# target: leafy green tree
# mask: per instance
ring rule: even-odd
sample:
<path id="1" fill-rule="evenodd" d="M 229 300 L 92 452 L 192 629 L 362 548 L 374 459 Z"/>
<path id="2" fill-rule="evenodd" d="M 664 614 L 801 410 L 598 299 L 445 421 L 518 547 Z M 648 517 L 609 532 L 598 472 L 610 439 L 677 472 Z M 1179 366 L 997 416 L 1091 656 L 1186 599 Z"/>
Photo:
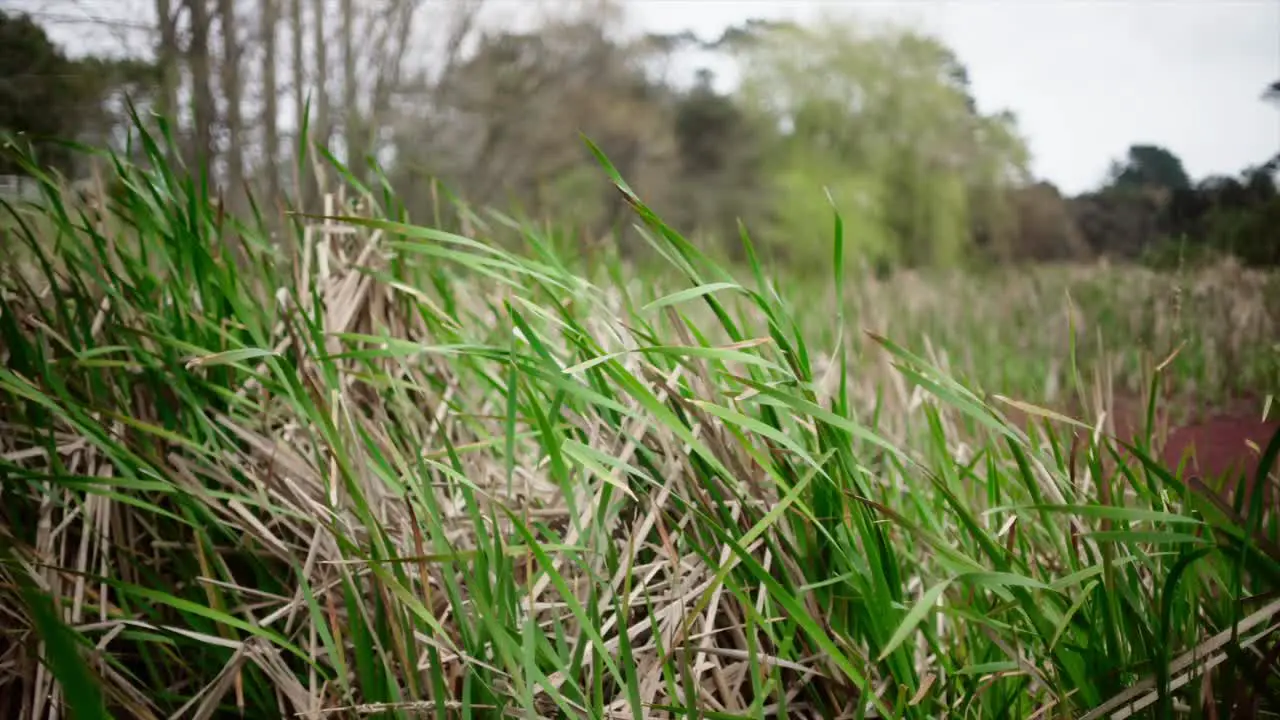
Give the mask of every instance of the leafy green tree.
<path id="1" fill-rule="evenodd" d="M 1158 198 L 1149 193 L 1106 191 L 1086 193 L 1072 199 L 1070 205 L 1079 230 L 1092 251 L 1098 255 L 1122 259 L 1134 259 L 1158 244 L 1165 235 L 1160 223 L 1162 206 Z"/>
<path id="2" fill-rule="evenodd" d="M 1124 162 L 1114 164 L 1111 173 L 1111 187 L 1117 189 L 1152 189 L 1170 191 L 1185 189 L 1191 187 L 1191 181 L 1180 159 L 1168 149 L 1155 145 L 1137 144 L 1130 147 Z"/>
<path id="3" fill-rule="evenodd" d="M 158 75 L 153 65 L 135 60 L 119 60 L 90 57 L 77 60 L 69 59 L 50 39 L 44 29 L 28 15 L 0 13 L 0 131 L 33 148 L 39 162 L 50 168 L 72 173 L 72 156 L 63 141 L 73 140 L 98 145 L 112 144 L 118 128 L 130 125 L 123 111 L 123 96 L 127 95 L 138 107 L 145 108 L 156 88 Z M 0 153 L 0 174 L 21 174 L 10 153 Z"/>
<path id="4" fill-rule="evenodd" d="M 1189 234 L 1188 229 L 1197 224 L 1203 214 L 1202 199 L 1178 157 L 1167 148 L 1151 144 L 1134 144 L 1129 147 L 1123 160 L 1113 162 L 1107 180 L 1096 190 L 1073 199 L 1071 206 L 1079 228 L 1094 252 L 1117 258 L 1133 259 L 1153 253 L 1168 240 Z"/>
<path id="5" fill-rule="evenodd" d="M 713 85 L 714 75 L 706 69 L 700 71 L 694 89 L 676 98 L 673 121 L 678 166 L 678 184 L 689 189 L 684 202 L 674 203 L 670 217 L 682 227 L 695 232 L 703 230 L 713 233 L 725 242 L 731 253 L 742 249 L 737 239 L 736 224 L 740 219 L 753 226 L 763 197 L 763 151 L 768 131 L 746 114 L 733 97 L 717 92 Z"/>
<path id="6" fill-rule="evenodd" d="M 1171 212 L 1172 237 L 1186 238 L 1210 251 L 1232 255 L 1251 265 L 1270 266 L 1280 264 L 1280 240 L 1275 231 L 1280 214 L 1280 199 L 1272 169 L 1266 165 L 1246 169 L 1239 177 L 1211 177 L 1201 182 L 1189 196 L 1182 196 Z"/>
<path id="7" fill-rule="evenodd" d="M 0 11 L 0 132 L 13 135 L 15 140 L 30 144 L 37 152 L 38 159 L 52 167 L 65 168 L 70 161 L 70 154 L 52 140 L 63 138 L 74 128 L 75 113 L 67 111 L 68 99 L 78 94 L 74 65 L 51 41 L 43 29 L 28 14 L 12 15 Z M 0 156 L 0 174 L 20 174 L 14 160 L 7 153 Z"/>
<path id="8" fill-rule="evenodd" d="M 834 18 L 812 26 L 777 24 L 738 29 L 731 44 L 743 70 L 743 94 L 750 105 L 785 132 L 775 152 L 775 220 L 772 236 L 789 238 L 782 250 L 792 257 L 816 261 L 825 256 L 831 221 L 827 192 L 845 219 L 849 241 L 871 259 L 917 265 L 957 263 L 976 247 L 979 234 L 990 247 L 1007 246 L 1013 226 L 1013 209 L 1005 189 L 1026 179 L 1027 151 L 1009 114 L 986 116 L 976 112 L 965 69 L 953 52 L 935 38 L 896 28 L 867 28 Z"/>

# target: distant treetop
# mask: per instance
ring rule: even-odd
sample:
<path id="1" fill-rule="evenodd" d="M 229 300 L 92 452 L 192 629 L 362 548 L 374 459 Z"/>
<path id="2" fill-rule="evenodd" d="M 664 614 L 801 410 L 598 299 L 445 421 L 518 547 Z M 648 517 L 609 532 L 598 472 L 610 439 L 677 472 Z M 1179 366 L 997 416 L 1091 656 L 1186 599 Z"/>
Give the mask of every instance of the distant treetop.
<path id="1" fill-rule="evenodd" d="M 1280 102 L 1280 80 L 1276 80 L 1270 84 L 1263 94 L 1263 99 L 1273 102 Z"/>
<path id="2" fill-rule="evenodd" d="M 1146 144 L 1130 145 L 1125 162 L 1114 164 L 1111 175 L 1111 186 L 1117 189 L 1149 189 L 1178 190 L 1189 188 L 1192 184 L 1180 158 L 1164 147 Z"/>

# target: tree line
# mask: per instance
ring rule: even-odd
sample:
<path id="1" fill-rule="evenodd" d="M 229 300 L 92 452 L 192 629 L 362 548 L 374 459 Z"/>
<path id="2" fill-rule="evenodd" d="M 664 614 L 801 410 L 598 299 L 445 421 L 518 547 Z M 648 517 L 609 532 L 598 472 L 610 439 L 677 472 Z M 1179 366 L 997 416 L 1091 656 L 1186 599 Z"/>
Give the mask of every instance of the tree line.
<path id="1" fill-rule="evenodd" d="M 182 153 L 173 161 L 207 170 L 230 203 L 261 196 L 313 207 L 319 180 L 300 154 L 302 128 L 364 183 L 387 179 L 415 221 L 437 221 L 440 193 L 550 221 L 565 240 L 588 245 L 610 236 L 632 249 L 627 209 L 603 178 L 580 139 L 584 134 L 604 150 L 623 175 L 669 222 L 708 246 L 736 253 L 742 225 L 768 254 L 801 267 L 829 258 L 833 205 L 840 213 L 851 250 L 876 267 L 954 265 L 977 261 L 1084 260 L 1100 256 L 1160 262 L 1229 253 L 1252 265 L 1280 265 L 1280 203 L 1275 182 L 1280 154 L 1229 177 L 1190 179 L 1176 156 L 1164 148 L 1136 142 L 1099 187 L 1072 197 L 1030 174 L 1028 148 L 1012 112 L 978 110 L 964 63 L 941 40 L 912 30 L 842 17 L 807 25 L 752 20 L 714 37 L 626 33 L 623 7 L 609 0 L 554 4 L 522 31 L 483 20 L 484 0 L 431 3 L 409 0 L 155 0 L 152 51 L 126 60 L 66 57 L 31 16 L 0 13 L 0 129 L 31 139 L 68 138 L 127 151 L 123 97 L 169 121 Z M 718 89 L 715 75 L 704 69 L 690 86 L 672 78 L 672 63 L 693 53 L 732 65 L 739 80 L 731 91 Z M 62 145 L 41 141 L 41 161 L 72 174 L 82 172 Z M 1280 100 L 1279 81 L 1263 93 L 1268 101 Z M 0 163 L 0 175 L 18 171 Z"/>

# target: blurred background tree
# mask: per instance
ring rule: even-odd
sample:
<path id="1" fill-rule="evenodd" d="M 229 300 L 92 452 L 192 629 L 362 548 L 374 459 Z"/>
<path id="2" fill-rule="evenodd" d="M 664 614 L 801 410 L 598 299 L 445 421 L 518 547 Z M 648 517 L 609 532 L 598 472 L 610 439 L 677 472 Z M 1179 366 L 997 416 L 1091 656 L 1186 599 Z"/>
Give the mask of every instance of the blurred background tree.
<path id="1" fill-rule="evenodd" d="M 585 16 L 553 20 L 531 33 L 500 32 L 479 36 L 474 51 L 449 69 L 429 103 L 398 117 L 392 137 L 398 153 L 390 171 L 396 187 L 421 188 L 432 177 L 459 189 L 469 202 L 513 208 L 532 215 L 554 214 L 556 221 L 592 235 L 617 225 L 623 214 L 617 195 L 589 161 L 579 131 L 603 147 L 625 177 L 659 205 L 663 178 L 675 168 L 673 113 L 666 89 L 648 75 L 642 63 L 656 51 L 643 41 L 620 43 L 608 37 L 607 17 Z M 429 139 L 423 129 L 433 129 Z"/>
<path id="2" fill-rule="evenodd" d="M 1280 102 L 1280 79 L 1271 83 L 1264 92 L 1263 99 L 1273 102 Z"/>
<path id="3" fill-rule="evenodd" d="M 769 201 L 769 189 L 766 178 L 768 163 L 766 142 L 771 128 L 747 113 L 734 97 L 715 90 L 713 71 L 703 68 L 698 73 L 694 87 L 676 98 L 674 128 L 677 149 L 679 185 L 696 191 L 684 194 L 683 202 L 672 205 L 672 220 L 698 234 L 709 234 L 724 241 L 729 252 L 736 256 L 743 249 L 737 238 L 739 220 L 754 229 L 766 216 L 762 211 Z"/>
<path id="4" fill-rule="evenodd" d="M 48 141 L 75 134 L 75 114 L 48 111 L 78 92 L 72 64 L 49 39 L 45 31 L 27 15 L 12 16 L 0 11 L 0 128 L 35 146 L 40 160 L 56 168 L 66 170 L 70 156 L 64 149 Z M 8 158 L 0 158 L 0 174 L 18 174 L 18 170 Z"/>
<path id="5" fill-rule="evenodd" d="M 964 61 L 938 38 L 911 29 L 832 15 L 806 25 L 754 19 L 708 40 L 683 32 L 662 35 L 627 32 L 625 6 L 617 0 L 531 4 L 518 29 L 481 0 L 435 3 L 407 0 L 154 0 L 154 17 L 126 59 L 68 58 L 32 16 L 0 15 L 0 127 L 32 139 L 61 137 L 124 148 L 123 97 L 172 120 L 186 160 L 207 166 L 222 191 L 238 189 L 317 210 L 319 178 L 298 153 L 305 140 L 323 145 L 365 183 L 381 168 L 415 222 L 437 222 L 441 187 L 477 207 L 492 206 L 550 227 L 558 240 L 591 248 L 606 239 L 628 255 L 641 255 L 643 244 L 627 230 L 635 220 L 583 146 L 582 134 L 598 143 L 632 185 L 671 223 L 713 253 L 739 254 L 738 223 L 744 222 L 761 251 L 798 269 L 824 268 L 830 256 L 832 205 L 842 214 L 850 255 L 875 266 L 945 267 L 974 262 L 1080 261 L 1102 256 L 1125 261 L 1177 262 L 1229 253 L 1251 264 L 1279 264 L 1276 179 L 1280 154 L 1228 177 L 1192 178 L 1172 149 L 1137 138 L 1100 185 L 1071 197 L 1031 174 L 1029 149 L 1012 112 L 978 105 Z M 45 142 L 40 155 L 52 166 L 80 174 L 59 146 Z M 1264 89 L 1263 100 L 1280 104 L 1279 80 Z M 671 68 L 702 69 L 683 81 Z M 309 138 L 300 137 L 304 112 L 309 112 Z"/>
<path id="6" fill-rule="evenodd" d="M 803 265 L 829 256 L 830 218 L 827 193 L 847 223 L 849 240 L 872 261 L 915 265 L 952 265 L 980 243 L 999 252 L 1010 244 L 1012 206 L 1006 190 L 1027 179 L 1028 154 L 1009 114 L 979 114 L 968 88 L 967 71 L 951 51 L 932 38 L 896 28 L 877 28 L 833 19 L 809 27 L 778 25 L 740 29 L 732 43 L 743 70 L 742 95 L 751 110 L 768 118 L 781 133 L 771 153 L 772 190 L 775 197 L 773 229 L 783 255 Z"/>
<path id="7" fill-rule="evenodd" d="M 1171 191 L 1188 189 L 1191 185 L 1191 181 L 1184 168 L 1180 159 L 1164 147 L 1143 144 L 1130 146 L 1124 163 L 1117 162 L 1112 165 L 1110 184 L 1114 189 L 1153 189 Z"/>
<path id="8" fill-rule="evenodd" d="M 75 141 L 93 145 L 119 147 L 120 132 L 127 124 L 122 100 L 126 93 L 144 101 L 154 83 L 153 65 L 144 61 L 95 58 L 70 59 L 51 40 L 43 27 L 27 14 L 11 14 L 0 11 L 0 131 L 34 148 L 42 164 L 71 176 L 79 172 L 76 163 L 82 157 L 68 150 L 63 141 Z M 0 175 L 22 175 L 9 154 L 0 154 Z"/>

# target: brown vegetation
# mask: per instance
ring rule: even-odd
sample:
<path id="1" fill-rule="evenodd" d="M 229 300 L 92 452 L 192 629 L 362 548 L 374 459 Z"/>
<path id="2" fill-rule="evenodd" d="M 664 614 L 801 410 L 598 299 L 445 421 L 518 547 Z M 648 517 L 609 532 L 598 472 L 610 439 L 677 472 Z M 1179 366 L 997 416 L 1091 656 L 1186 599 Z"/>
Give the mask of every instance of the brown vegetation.
<path id="1" fill-rule="evenodd" d="M 1251 496 L 1263 453 L 1280 428 L 1280 410 L 1267 406 L 1258 398 L 1240 397 L 1224 403 L 1211 404 L 1192 398 L 1157 401 L 1149 434 L 1146 426 L 1147 406 L 1144 398 L 1127 394 L 1116 394 L 1106 404 L 1105 412 L 1086 412 L 1077 400 L 1055 411 L 1099 428 L 1102 435 L 1114 441 L 1117 450 L 1134 469 L 1141 463 L 1128 449 L 1139 448 L 1149 439 L 1149 457 L 1202 494 L 1210 491 L 1227 504 L 1235 504 L 1240 487 L 1244 487 L 1246 504 Z M 1004 411 L 1011 421 L 1023 429 L 1041 420 L 1013 406 Z M 1267 506 L 1280 502 L 1277 467 L 1272 466 L 1265 492 Z M 1071 447 L 1077 456 L 1086 445 L 1082 436 Z M 1108 470 L 1114 469 L 1113 463 L 1107 462 Z"/>
<path id="2" fill-rule="evenodd" d="M 1218 416 L 1200 424 L 1181 427 L 1170 434 L 1160 455 L 1162 463 L 1171 468 L 1179 467 L 1179 461 L 1184 476 L 1199 478 L 1211 488 L 1216 488 L 1228 503 L 1236 502 L 1238 486 L 1245 489 L 1245 503 L 1252 494 L 1263 451 L 1280 428 L 1280 423 L 1274 420 L 1264 421 L 1254 417 Z M 1269 504 L 1280 498 L 1272 481 L 1263 488 L 1264 496 Z M 1214 481 L 1222 481 L 1225 485 L 1215 486 Z"/>

